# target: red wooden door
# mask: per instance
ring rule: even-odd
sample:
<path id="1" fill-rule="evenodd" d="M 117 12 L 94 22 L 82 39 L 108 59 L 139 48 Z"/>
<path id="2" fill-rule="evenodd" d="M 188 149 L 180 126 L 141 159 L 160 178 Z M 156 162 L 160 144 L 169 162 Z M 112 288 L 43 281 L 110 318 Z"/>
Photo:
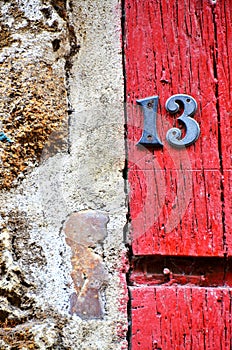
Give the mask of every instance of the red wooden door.
<path id="1" fill-rule="evenodd" d="M 127 119 L 128 174 L 131 227 L 130 231 L 132 252 L 131 269 L 129 279 L 131 298 L 131 349 L 232 349 L 231 310 L 232 277 L 231 273 L 232 237 L 231 172 L 232 154 L 231 138 L 232 114 L 232 0 L 149 0 L 145 1 L 133 0 L 125 0 L 125 59 Z M 166 140 L 167 131 L 174 126 L 181 127 L 176 120 L 183 108 L 180 102 L 180 113 L 170 114 L 165 108 L 166 100 L 175 94 L 186 94 L 192 96 L 197 102 L 198 108 L 194 118 L 200 126 L 200 137 L 191 145 L 184 148 L 174 148 Z M 143 111 L 136 105 L 136 101 L 150 96 L 159 96 L 157 116 L 157 132 L 164 147 L 149 147 L 137 145 L 143 132 L 144 120 Z M 186 130 L 182 127 L 182 134 L 184 138 Z"/>

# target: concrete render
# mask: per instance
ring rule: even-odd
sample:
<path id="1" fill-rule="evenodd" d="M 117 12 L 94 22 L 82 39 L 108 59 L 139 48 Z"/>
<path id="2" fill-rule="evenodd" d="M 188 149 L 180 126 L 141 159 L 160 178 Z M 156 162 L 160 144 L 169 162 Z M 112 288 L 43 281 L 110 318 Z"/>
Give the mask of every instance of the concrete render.
<path id="1" fill-rule="evenodd" d="M 125 156 L 124 149 L 123 77 L 121 31 L 121 3 L 115 0 L 105 1 L 14 0 L 0 2 L 0 23 L 4 33 L 1 39 L 0 50 L 1 74 L 0 79 L 1 128 L 14 143 L 1 142 L 0 147 L 1 174 L 0 245 L 1 278 L 0 283 L 0 349 L 71 349 L 108 350 L 127 349 L 127 323 L 126 252 L 123 236 L 127 213 L 123 174 Z"/>

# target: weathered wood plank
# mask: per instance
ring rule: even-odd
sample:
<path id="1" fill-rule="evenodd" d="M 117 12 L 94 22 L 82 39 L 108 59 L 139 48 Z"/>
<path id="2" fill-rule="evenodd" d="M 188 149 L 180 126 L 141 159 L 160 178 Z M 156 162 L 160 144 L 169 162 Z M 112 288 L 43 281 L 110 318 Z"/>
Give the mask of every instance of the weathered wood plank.
<path id="1" fill-rule="evenodd" d="M 210 1 L 201 2 L 189 1 L 151 1 L 142 2 L 134 0 L 126 0 L 126 43 L 125 47 L 126 65 L 126 89 L 128 102 L 133 102 L 137 99 L 159 94 L 160 100 L 159 114 L 172 126 L 176 118 L 167 114 L 164 107 L 165 102 L 172 94 L 181 93 L 187 93 L 191 95 L 197 100 L 199 107 L 196 119 L 201 127 L 201 137 L 194 147 L 187 149 L 192 163 L 192 168 L 198 169 L 202 167 L 211 169 L 219 167 L 218 140 L 218 126 L 215 91 L 214 58 L 212 54 L 215 40 L 214 35 L 213 11 Z M 157 154 L 158 160 L 165 159 L 166 148 L 163 154 Z"/>
<path id="2" fill-rule="evenodd" d="M 137 286 L 143 285 L 152 286 L 164 285 L 169 286 L 174 285 L 180 285 L 206 287 L 214 287 L 223 286 L 232 287 L 232 259 L 230 258 L 225 259 L 224 257 L 193 257 L 187 256 L 183 257 L 177 256 L 166 256 L 156 255 L 154 256 L 139 256 L 133 257 L 131 264 L 131 268 L 129 276 L 130 285 Z"/>
<path id="3" fill-rule="evenodd" d="M 232 198 L 231 200 L 232 194 L 232 171 L 228 170 L 226 170 L 225 169 L 223 178 L 224 192 L 224 201 L 225 221 L 225 238 L 227 245 L 227 254 L 232 257 Z"/>
<path id="4" fill-rule="evenodd" d="M 232 0 L 207 1 L 189 0 L 178 1 L 154 0 L 145 1 L 133 0 L 125 0 L 125 58 L 127 115 L 128 175 L 132 249 L 134 255 L 130 278 L 131 305 L 132 309 L 132 350 L 157 349 L 167 350 L 197 349 L 201 350 L 212 349 L 232 350 L 231 329 L 232 320 L 231 311 L 231 288 L 224 286 L 231 286 L 231 260 L 223 258 L 225 254 L 232 257 L 232 203 L 231 199 L 232 183 L 232 72 Z M 194 145 L 182 150 L 172 148 L 167 144 L 166 133 L 171 127 L 176 126 L 176 119 L 179 115 L 170 115 L 165 109 L 165 102 L 172 95 L 178 93 L 189 94 L 197 100 L 198 108 L 195 118 L 201 127 L 200 137 Z M 159 94 L 159 101 L 157 119 L 157 129 L 164 148 L 148 149 L 137 145 L 143 131 L 143 113 L 135 106 L 136 100 Z M 164 275 L 159 259 L 169 263 L 170 275 Z M 180 269 L 183 263 L 177 259 L 186 259 L 186 268 Z M 198 257 L 205 257 L 201 267 Z M 211 257 L 221 257 L 218 261 Z"/>
<path id="5" fill-rule="evenodd" d="M 216 87 L 217 107 L 218 115 L 218 125 L 220 136 L 219 145 L 222 165 L 223 170 L 232 170 L 232 141 L 231 143 L 232 135 L 232 74 L 231 70 L 232 64 L 232 58 L 231 54 L 232 50 L 232 0 L 221 0 L 215 8 L 214 10 L 215 40 L 215 75 L 217 84 Z"/>
<path id="6" fill-rule="evenodd" d="M 189 350 L 196 349 L 200 350 L 213 349 L 217 349 L 230 350 L 232 346 L 231 335 L 231 323 L 232 319 L 231 312 L 231 290 L 227 288 L 204 288 L 200 287 L 161 286 L 157 287 L 130 287 L 132 306 L 132 336 L 133 350 L 148 350 L 159 349 L 166 350 L 170 349 L 177 350 Z"/>
<path id="7" fill-rule="evenodd" d="M 126 90 L 128 106 L 128 145 L 130 205 L 132 224 L 131 236 L 134 254 L 169 254 L 214 256 L 232 253 L 231 218 L 232 214 L 230 200 L 225 198 L 229 192 L 229 182 L 224 180 L 226 170 L 231 170 L 231 129 L 232 124 L 231 111 L 232 92 L 230 67 L 232 59 L 228 53 L 232 45 L 231 14 L 227 7 L 232 5 L 232 0 L 219 1 L 216 5 L 213 1 L 177 1 L 153 0 L 142 2 L 135 0 L 126 0 L 125 5 L 126 12 L 125 45 Z M 164 106 L 167 98 L 176 93 L 188 93 L 198 101 L 198 110 L 195 117 L 201 128 L 200 137 L 195 144 L 183 150 L 175 149 L 169 146 L 165 138 L 167 132 L 176 122 L 176 117 L 167 113 Z M 157 119 L 157 130 L 164 147 L 160 149 L 150 150 L 136 145 L 142 135 L 143 123 L 143 115 L 135 106 L 135 100 L 158 94 L 160 100 Z M 193 171 L 193 181 L 188 192 L 186 183 L 180 181 L 173 170 Z M 188 209 L 183 215 L 170 209 L 178 201 L 182 201 L 181 195 L 186 195 L 185 201 L 189 200 Z M 161 237 L 168 223 L 179 217 L 180 219 L 170 234 Z M 153 226 L 148 228 L 151 218 L 157 219 Z M 158 177 L 158 171 L 163 171 L 163 175 Z M 137 217 L 141 218 L 141 227 L 138 221 Z M 174 192 L 180 188 L 179 194 Z M 145 206 L 150 200 L 150 205 Z M 152 199 L 150 192 L 154 194 Z"/>
<path id="8" fill-rule="evenodd" d="M 133 234 L 132 239 L 132 248 L 135 255 L 159 254 L 166 255 L 219 256 L 224 256 L 224 239 L 222 223 L 222 209 L 220 185 L 221 175 L 219 171 L 201 171 L 159 170 L 145 170 L 136 169 L 129 171 L 130 193 L 130 212 L 132 221 L 131 228 Z"/>

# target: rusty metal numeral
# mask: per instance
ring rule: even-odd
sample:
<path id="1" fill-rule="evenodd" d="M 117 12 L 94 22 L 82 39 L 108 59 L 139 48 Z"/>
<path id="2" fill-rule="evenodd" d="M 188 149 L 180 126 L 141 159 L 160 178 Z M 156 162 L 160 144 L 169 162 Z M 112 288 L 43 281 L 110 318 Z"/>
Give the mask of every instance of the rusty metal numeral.
<path id="1" fill-rule="evenodd" d="M 167 132 L 166 137 L 167 140 L 170 145 L 177 148 L 180 148 L 192 145 L 198 138 L 200 134 L 200 128 L 198 123 L 192 118 L 195 113 L 197 109 L 197 103 L 194 98 L 188 95 L 182 94 L 177 94 L 170 97 L 166 102 L 165 106 L 167 111 L 173 114 L 179 111 L 180 107 L 183 106 L 184 108 L 183 113 L 177 120 L 185 126 L 186 130 L 185 136 L 182 139 L 182 133 L 180 129 L 176 128 L 172 128 Z"/>
<path id="2" fill-rule="evenodd" d="M 157 116 L 158 96 L 154 96 L 143 99 L 137 100 L 137 104 L 141 105 L 144 113 L 144 124 L 143 133 L 141 138 L 138 143 L 138 144 L 146 146 L 152 146 L 159 147 L 163 146 L 157 134 L 156 123 Z"/>

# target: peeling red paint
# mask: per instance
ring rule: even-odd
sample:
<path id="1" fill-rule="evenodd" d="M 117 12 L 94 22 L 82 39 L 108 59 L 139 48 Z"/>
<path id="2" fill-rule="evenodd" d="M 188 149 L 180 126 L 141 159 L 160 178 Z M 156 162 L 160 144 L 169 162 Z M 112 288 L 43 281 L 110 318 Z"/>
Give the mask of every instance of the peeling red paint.
<path id="1" fill-rule="evenodd" d="M 127 137 L 131 248 L 132 252 L 129 285 L 131 300 L 131 319 L 132 323 L 131 346 L 132 350 L 207 349 L 219 349 L 228 350 L 232 348 L 231 329 L 232 317 L 231 308 L 232 205 L 231 207 L 232 171 L 231 156 L 232 152 L 231 133 L 232 87 L 231 71 L 232 63 L 232 34 L 231 25 L 232 21 L 230 0 L 213 1 L 193 0 L 178 1 L 174 0 L 141 1 L 137 0 L 125 0 L 125 14 L 124 42 L 127 110 Z M 181 129 L 176 120 L 179 115 L 167 113 L 165 106 L 167 99 L 175 94 L 188 94 L 196 99 L 199 107 L 194 117 L 199 124 L 201 131 L 200 137 L 192 146 L 181 149 L 171 148 L 166 139 L 166 134 L 171 127 L 175 126 Z M 155 149 L 137 146 L 143 131 L 143 115 L 135 108 L 136 100 L 159 95 L 157 122 L 157 130 L 164 148 Z"/>

